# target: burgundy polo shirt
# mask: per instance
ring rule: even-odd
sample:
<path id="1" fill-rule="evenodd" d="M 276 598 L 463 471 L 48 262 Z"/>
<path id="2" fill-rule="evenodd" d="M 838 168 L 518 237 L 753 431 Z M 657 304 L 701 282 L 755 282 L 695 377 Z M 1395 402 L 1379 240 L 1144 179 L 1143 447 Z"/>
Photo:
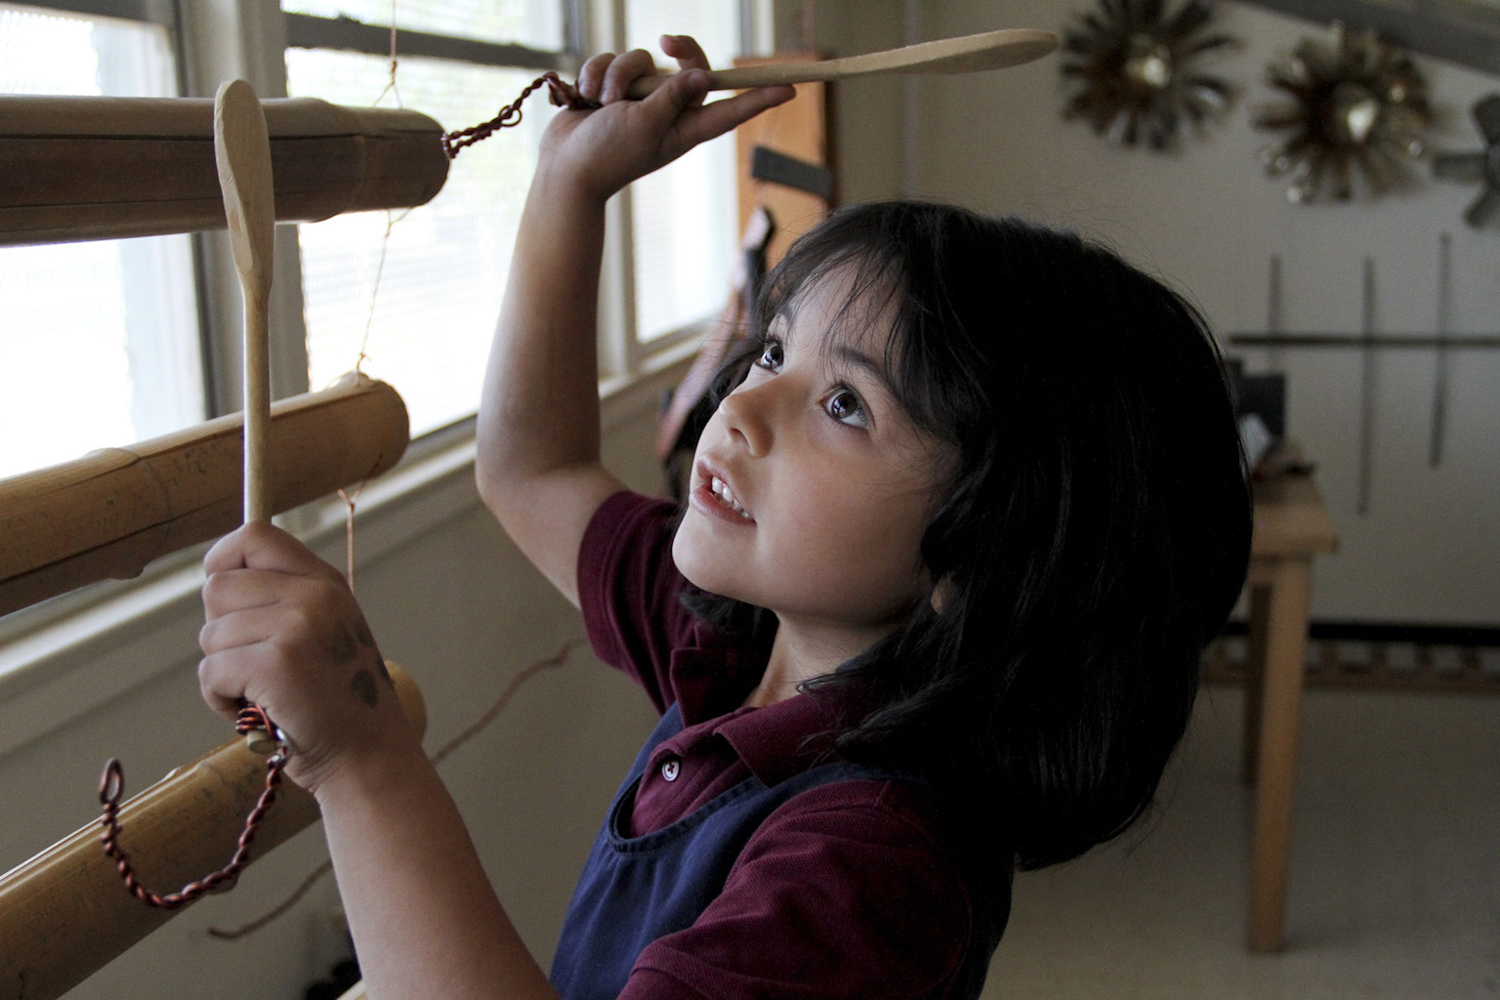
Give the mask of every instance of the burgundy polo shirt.
<path id="1" fill-rule="evenodd" d="M 993 947 L 975 935 L 974 908 L 932 797 L 906 781 L 841 780 L 795 796 L 771 815 L 748 841 L 718 897 L 691 927 L 657 940 L 641 952 L 622 997 L 654 1000 L 753 997 L 947 997 L 970 947 Z M 751 775 L 771 786 L 816 764 L 827 743 L 817 738 L 841 713 L 837 702 L 800 695 L 760 709 L 740 707 L 764 671 L 769 646 L 736 647 L 698 621 L 678 600 L 686 584 L 670 558 L 674 505 L 629 493 L 618 493 L 600 506 L 586 531 L 578 563 L 578 595 L 595 654 L 639 681 L 660 712 L 678 702 L 685 729 L 655 750 L 636 794 L 631 834 L 642 835 L 677 821 Z"/>

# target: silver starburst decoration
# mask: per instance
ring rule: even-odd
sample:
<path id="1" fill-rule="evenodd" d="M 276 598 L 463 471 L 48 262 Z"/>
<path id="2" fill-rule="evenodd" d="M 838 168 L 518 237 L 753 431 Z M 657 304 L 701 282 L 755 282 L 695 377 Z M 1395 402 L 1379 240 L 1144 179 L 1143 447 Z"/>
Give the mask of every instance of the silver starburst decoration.
<path id="1" fill-rule="evenodd" d="M 1200 128 L 1208 120 L 1222 115 L 1233 99 L 1233 88 L 1196 67 L 1205 56 L 1237 47 L 1237 41 L 1224 33 L 1202 34 L 1212 15 L 1212 3 L 1207 0 L 1190 0 L 1169 18 L 1164 0 L 1100 0 L 1098 9 L 1080 16 L 1080 25 L 1065 34 L 1063 76 L 1082 81 L 1082 89 L 1067 103 L 1066 116 L 1086 118 L 1097 132 L 1119 144 L 1134 146 L 1142 137 L 1150 148 L 1160 151 L 1175 148 L 1185 124 Z"/>
<path id="2" fill-rule="evenodd" d="M 1358 173 L 1367 192 L 1375 196 L 1413 181 L 1408 164 L 1426 154 L 1423 133 L 1432 121 L 1425 78 L 1407 53 L 1379 41 L 1372 31 L 1353 31 L 1334 23 L 1329 41 L 1308 37 L 1266 69 L 1269 84 L 1287 95 L 1291 100 L 1261 108 L 1254 118 L 1258 127 L 1285 132 L 1289 135 L 1261 151 L 1268 174 L 1291 179 L 1287 198 L 1296 203 L 1314 202 L 1326 193 L 1339 200 L 1350 200 Z"/>

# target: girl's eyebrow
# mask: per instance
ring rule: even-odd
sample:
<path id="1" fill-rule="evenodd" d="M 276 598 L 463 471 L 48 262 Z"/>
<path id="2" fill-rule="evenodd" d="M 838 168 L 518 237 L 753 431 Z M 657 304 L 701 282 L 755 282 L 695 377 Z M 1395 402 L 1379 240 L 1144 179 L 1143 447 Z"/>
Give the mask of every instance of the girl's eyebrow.
<path id="1" fill-rule="evenodd" d="M 885 367 L 871 356 L 846 345 L 839 345 L 833 349 L 834 356 L 840 362 L 862 371 L 878 383 L 889 397 L 893 399 L 899 398 L 896 388 Z"/>

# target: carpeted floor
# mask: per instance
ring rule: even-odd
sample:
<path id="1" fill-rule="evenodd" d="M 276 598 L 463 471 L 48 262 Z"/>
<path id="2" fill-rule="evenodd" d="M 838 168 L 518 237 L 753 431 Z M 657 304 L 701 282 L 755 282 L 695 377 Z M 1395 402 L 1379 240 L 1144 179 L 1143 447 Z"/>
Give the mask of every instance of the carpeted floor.
<path id="1" fill-rule="evenodd" d="M 1500 700 L 1493 696 L 1312 688 L 1305 696 L 1284 953 L 1252 956 L 1244 945 L 1250 793 L 1239 781 L 1242 696 L 1238 685 L 1205 686 L 1186 744 L 1163 787 L 1164 810 L 1148 826 L 1069 865 L 1017 877 L 1013 918 L 991 971 L 985 998 L 1013 1000 L 1155 1000 L 1471 1000 L 1500 997 Z"/>

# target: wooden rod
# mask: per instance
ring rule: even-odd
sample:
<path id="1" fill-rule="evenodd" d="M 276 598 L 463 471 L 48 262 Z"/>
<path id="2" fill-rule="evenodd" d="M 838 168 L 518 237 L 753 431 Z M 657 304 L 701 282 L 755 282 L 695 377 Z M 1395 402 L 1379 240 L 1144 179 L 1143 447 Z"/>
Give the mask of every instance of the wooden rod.
<path id="1" fill-rule="evenodd" d="M 710 72 L 710 90 L 728 90 L 771 85 L 834 81 L 856 76 L 902 73 L 958 74 L 1007 68 L 1034 61 L 1058 49 L 1058 38 L 1054 33 L 1032 29 L 1004 29 L 964 36 L 929 41 L 900 48 L 820 61 L 779 61 Z M 671 74 L 660 73 L 639 78 L 628 88 L 628 97 L 641 98 L 656 90 Z"/>
<path id="2" fill-rule="evenodd" d="M 221 535 L 242 522 L 242 416 L 233 414 L 126 448 L 104 449 L 67 463 L 0 481 L 0 616 L 98 580 L 132 578 L 157 557 Z M 398 393 L 383 382 L 352 374 L 330 389 L 282 400 L 272 405 L 272 512 L 286 511 L 388 470 L 400 459 L 409 440 L 408 416 Z"/>
<path id="3" fill-rule="evenodd" d="M 261 105 L 251 86 L 241 79 L 222 84 L 216 96 L 214 122 L 216 164 L 223 196 L 233 256 L 242 291 L 243 308 L 244 400 L 244 521 L 265 521 L 270 519 L 269 439 L 270 390 L 268 309 L 272 281 L 275 216 L 271 164 L 267 131 Z"/>
<path id="4" fill-rule="evenodd" d="M 143 236 L 226 228 L 213 147 L 213 100 L 205 98 L 139 98 L 0 96 L 0 242 L 0 246 Z M 344 107 L 309 98 L 262 100 L 271 149 L 278 221 L 317 221 L 345 212 L 422 205 L 435 196 L 446 181 L 449 163 L 441 148 L 442 126 L 430 117 L 411 110 Z"/>
<path id="5" fill-rule="evenodd" d="M 126 891 L 112 861 L 101 849 L 99 823 L 84 827 L 0 877 L 0 995 L 45 1000 L 57 998 L 187 907 L 165 910 L 147 906 Z M 232 853 L 248 814 L 265 785 L 265 757 L 248 749 L 238 736 L 193 763 L 177 769 L 121 805 L 121 844 L 130 854 L 144 885 L 156 891 L 168 893 L 222 866 Z M 252 862 L 319 818 L 314 798 L 287 780 L 282 782 L 275 801 L 255 836 Z M 419 688 L 398 665 L 387 663 L 404 710 L 419 736 L 426 730 L 425 706 Z"/>

